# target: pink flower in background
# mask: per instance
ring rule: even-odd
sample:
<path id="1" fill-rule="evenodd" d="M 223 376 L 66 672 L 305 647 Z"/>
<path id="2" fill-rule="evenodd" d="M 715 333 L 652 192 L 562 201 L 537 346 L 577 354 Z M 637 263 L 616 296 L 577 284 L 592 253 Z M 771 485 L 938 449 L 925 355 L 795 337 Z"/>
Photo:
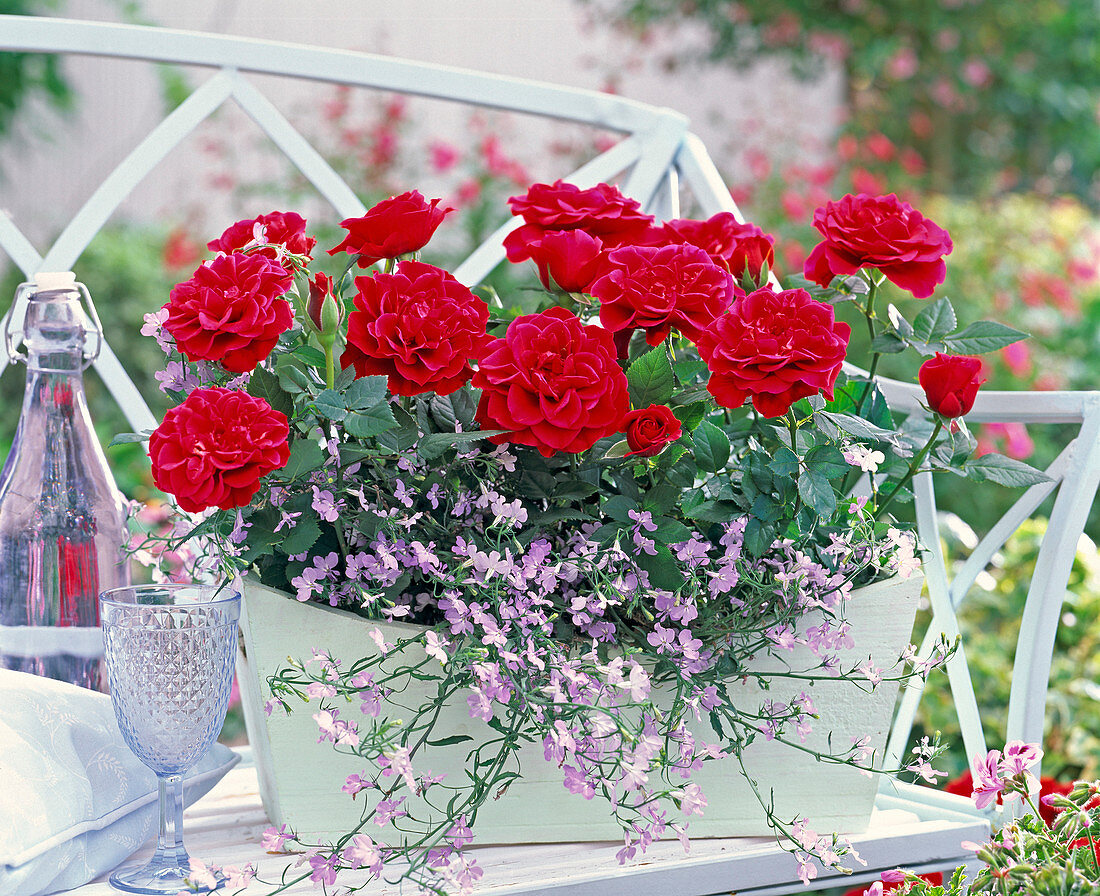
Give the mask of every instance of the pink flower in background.
<path id="1" fill-rule="evenodd" d="M 430 159 L 433 170 L 440 174 L 449 171 L 459 161 L 460 151 L 453 145 L 440 140 L 434 140 L 429 147 Z"/>
<path id="2" fill-rule="evenodd" d="M 1004 347 L 1001 351 L 1002 358 L 1013 375 L 1019 378 L 1028 376 L 1032 370 L 1031 352 L 1026 341 L 1022 340 Z"/>

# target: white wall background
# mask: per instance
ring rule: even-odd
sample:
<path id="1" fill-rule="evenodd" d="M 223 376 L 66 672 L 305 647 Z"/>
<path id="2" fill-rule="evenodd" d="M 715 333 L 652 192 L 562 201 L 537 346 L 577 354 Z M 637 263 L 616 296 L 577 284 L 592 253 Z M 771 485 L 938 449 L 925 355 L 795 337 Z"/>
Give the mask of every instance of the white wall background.
<path id="1" fill-rule="evenodd" d="M 742 74 L 686 62 L 670 68 L 668 58 L 688 57 L 691 34 L 659 34 L 645 47 L 590 20 L 584 6 L 570 0 L 398 0 L 144 0 L 141 14 L 149 24 L 374 52 L 597 89 L 613 86 L 621 95 L 685 112 L 723 169 L 736 174 L 743 165 L 743 150 L 754 146 L 782 156 L 825 144 L 837 127 L 842 82 L 834 73 L 813 84 L 793 81 L 777 66 L 766 65 Z M 153 66 L 91 58 L 70 58 L 66 71 L 80 94 L 75 115 L 60 118 L 37 107 L 24 116 L 16 139 L 0 146 L 0 204 L 41 251 L 102 179 L 161 115 L 162 95 Z M 267 162 L 254 154 L 252 127 L 242 128 L 240 118 L 225 114 L 178 149 L 142 186 L 123 211 L 128 215 L 153 220 L 186 219 L 189 226 L 219 231 L 240 209 L 228 207 L 216 184 L 234 179 L 218 173 L 227 153 L 247 169 L 262 169 Z M 332 91 L 316 85 L 280 86 L 279 105 L 305 132 L 321 125 L 320 107 Z M 432 106 L 422 111 L 424 134 L 462 142 L 463 118 Z M 62 11 L 69 18 L 119 20 L 118 5 L 100 0 L 72 0 Z M 545 133 L 523 146 L 522 128 L 505 127 L 519 155 L 537 153 Z M 221 159 L 211 158 L 210 146 L 220 145 Z M 532 170 L 532 176 L 552 176 L 558 172 Z M 187 73 L 193 85 L 206 75 Z"/>

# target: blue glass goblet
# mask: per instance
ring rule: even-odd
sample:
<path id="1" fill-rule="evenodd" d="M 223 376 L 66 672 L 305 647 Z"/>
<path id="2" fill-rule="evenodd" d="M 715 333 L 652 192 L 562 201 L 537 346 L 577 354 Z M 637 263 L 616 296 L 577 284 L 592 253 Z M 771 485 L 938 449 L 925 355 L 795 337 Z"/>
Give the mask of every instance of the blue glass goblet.
<path id="1" fill-rule="evenodd" d="M 184 889 L 200 892 L 210 889 L 189 884 L 190 862 L 182 837 L 183 776 L 213 745 L 224 721 L 231 688 L 240 611 L 240 594 L 224 587 L 183 584 L 142 585 L 106 590 L 99 596 L 105 648 L 105 664 L 115 714 L 127 746 L 158 776 L 161 821 L 156 852 L 148 864 L 123 866 L 109 877 L 110 883 L 119 889 L 138 894 L 175 894 Z"/>

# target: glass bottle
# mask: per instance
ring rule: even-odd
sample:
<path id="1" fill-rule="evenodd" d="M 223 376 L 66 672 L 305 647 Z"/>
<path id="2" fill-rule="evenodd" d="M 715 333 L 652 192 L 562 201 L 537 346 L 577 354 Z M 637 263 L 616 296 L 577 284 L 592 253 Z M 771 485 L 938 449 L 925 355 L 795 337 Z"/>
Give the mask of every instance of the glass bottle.
<path id="1" fill-rule="evenodd" d="M 24 400 L 12 447 L 0 475 L 0 667 L 38 674 L 94 689 L 105 689 L 98 605 L 99 591 L 130 584 L 125 501 L 113 479 L 88 413 L 82 374 L 98 354 L 103 334 L 86 288 L 69 272 L 36 275 L 35 282 L 19 286 L 4 333 L 10 357 L 26 360 L 27 372 Z M 16 318 L 24 296 L 25 314 L 21 335 Z M 86 333 L 96 341 L 92 351 L 85 353 Z M 81 305 L 82 295 L 87 300 L 88 316 Z"/>

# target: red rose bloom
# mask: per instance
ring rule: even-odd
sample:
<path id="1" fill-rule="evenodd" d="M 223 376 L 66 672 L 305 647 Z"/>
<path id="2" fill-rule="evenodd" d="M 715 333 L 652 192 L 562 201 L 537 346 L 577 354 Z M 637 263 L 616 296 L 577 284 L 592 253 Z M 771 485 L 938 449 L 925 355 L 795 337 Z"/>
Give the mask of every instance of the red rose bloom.
<path id="1" fill-rule="evenodd" d="M 163 326 L 173 337 L 179 350 L 191 361 L 218 361 L 228 370 L 235 373 L 250 372 L 270 354 L 280 335 L 293 325 L 293 310 L 282 297 L 292 285 L 292 275 L 263 255 L 233 253 L 220 256 L 200 266 L 191 278 L 173 288 L 167 305 L 168 315 Z"/>
<path id="2" fill-rule="evenodd" d="M 525 196 L 510 197 L 509 201 L 513 214 L 522 217 L 526 223 L 508 235 L 504 242 L 508 260 L 515 264 L 535 257 L 544 237 L 549 232 L 582 230 L 599 240 L 605 249 L 636 242 L 647 235 L 654 225 L 653 217 L 641 211 L 640 203 L 623 195 L 613 186 L 604 183 L 585 190 L 559 180 L 552 185 L 534 184 Z"/>
<path id="3" fill-rule="evenodd" d="M 627 246 L 612 251 L 608 256 L 604 274 L 590 286 L 590 293 L 601 301 L 599 315 L 602 325 L 612 331 L 644 327 L 648 345 L 658 345 L 674 327 L 694 342 L 708 324 L 727 309 L 735 297 L 734 280 L 728 271 L 715 265 L 704 250 L 687 243 L 660 247 Z"/>
<path id="4" fill-rule="evenodd" d="M 776 292 L 766 286 L 736 300 L 728 313 L 717 317 L 698 339 L 698 351 L 712 373 L 707 387 L 719 404 L 731 408 L 740 407 L 749 396 L 758 412 L 768 417 L 782 416 L 799 399 L 824 391 L 829 400 L 833 398 L 833 387 L 843 363 L 850 335 L 850 326 L 836 320 L 832 306 L 815 300 L 805 290 L 797 289 Z"/>
<path id="5" fill-rule="evenodd" d="M 328 251 L 331 256 L 343 251 L 358 255 L 358 265 L 364 269 L 384 258 L 395 258 L 423 249 L 447 214 L 454 210 L 449 207 L 439 208 L 440 199 L 426 200 L 418 191 L 414 190 L 380 202 L 361 217 L 346 219 L 340 223 L 348 232 L 342 243 Z"/>
<path id="6" fill-rule="evenodd" d="M 318 330 L 323 330 L 322 309 L 326 300 L 330 297 L 335 301 L 333 294 L 333 279 L 326 274 L 319 272 L 308 282 L 308 291 L 307 314 Z M 337 301 L 336 306 L 339 313 L 340 305 Z"/>
<path id="7" fill-rule="evenodd" d="M 662 229 L 669 242 L 693 244 L 708 252 L 715 264 L 728 269 L 735 279 L 739 280 L 747 270 L 754 281 L 758 281 L 764 265 L 773 266 L 775 238 L 751 223 L 739 223 L 731 212 L 721 212 L 704 221 L 679 219 L 666 222 Z"/>
<path id="8" fill-rule="evenodd" d="M 563 291 L 582 293 L 587 292 L 591 284 L 602 269 L 603 247 L 601 240 L 581 230 L 566 231 L 547 231 L 526 245 L 528 256 L 537 265 L 541 282 L 549 290 L 552 281 Z"/>
<path id="9" fill-rule="evenodd" d="M 289 458 L 287 417 L 263 400 L 240 391 L 213 387 L 193 390 L 181 405 L 169 410 L 148 441 L 154 481 L 158 488 L 175 496 L 181 508 L 188 512 L 200 512 L 211 507 L 230 509 L 247 505 L 259 488 L 259 480 L 271 471 L 285 466 Z"/>
<path id="10" fill-rule="evenodd" d="M 623 419 L 622 424 L 630 450 L 626 456 L 650 457 L 659 454 L 667 445 L 682 437 L 682 426 L 668 406 L 652 404 L 646 409 L 629 411 Z"/>
<path id="11" fill-rule="evenodd" d="M 391 275 L 380 273 L 354 279 L 358 290 L 348 322 L 347 345 L 341 360 L 342 367 L 354 365 L 357 376 L 386 375 L 390 392 L 407 396 L 430 392 L 446 396 L 468 381 L 473 373 L 470 364 L 493 339 L 486 334 L 489 313 L 487 305 L 449 273 L 431 265 L 404 260 Z"/>
<path id="12" fill-rule="evenodd" d="M 629 405 L 627 378 L 616 362 L 616 351 L 609 331 L 594 325 L 583 325 L 573 313 L 559 306 L 540 313 L 518 317 L 509 324 L 505 336 L 494 341 L 481 358 L 471 384 L 482 392 L 475 418 L 483 429 L 509 430 L 506 434 L 490 437 L 495 444 L 508 442 L 536 447 L 547 458 L 559 451 L 577 453 L 588 450 L 599 438 L 618 432 Z"/>
<path id="13" fill-rule="evenodd" d="M 979 377 L 982 369 L 981 359 L 965 356 L 948 356 L 937 352 L 934 358 L 925 361 L 919 369 L 918 380 L 926 395 L 929 406 L 936 413 L 947 418 L 956 418 L 966 415 L 972 408 L 978 389 L 986 380 Z"/>
<path id="14" fill-rule="evenodd" d="M 276 261 L 280 259 L 280 247 L 289 253 L 311 259 L 311 253 L 316 243 L 316 239 L 305 234 L 306 220 L 296 213 L 271 212 L 253 219 L 241 220 L 227 228 L 218 239 L 210 241 L 206 246 L 211 250 L 228 254 L 239 251 L 250 244 L 258 243 L 259 247 L 252 249 L 252 253 L 264 254 Z"/>
<path id="15" fill-rule="evenodd" d="M 953 250 L 953 243 L 948 233 L 893 194 L 877 197 L 848 194 L 837 202 L 830 202 L 815 211 L 813 223 L 825 239 L 814 248 L 804 264 L 805 278 L 827 287 L 834 276 L 852 274 L 863 268 L 876 268 L 894 284 L 920 298 L 928 297 L 945 278 L 947 268 L 942 258 Z"/>

